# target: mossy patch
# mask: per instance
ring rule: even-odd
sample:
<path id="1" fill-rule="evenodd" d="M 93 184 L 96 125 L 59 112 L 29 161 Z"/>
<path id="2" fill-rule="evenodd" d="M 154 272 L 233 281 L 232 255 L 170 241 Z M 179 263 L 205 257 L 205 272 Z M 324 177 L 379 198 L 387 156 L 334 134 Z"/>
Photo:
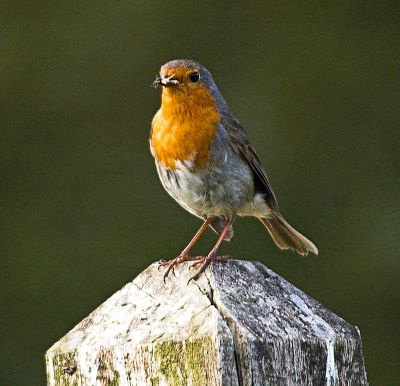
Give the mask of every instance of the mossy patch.
<path id="1" fill-rule="evenodd" d="M 79 373 L 77 370 L 77 360 L 76 356 L 78 351 L 74 350 L 73 351 L 64 353 L 58 353 L 52 354 L 51 358 L 46 358 L 47 361 L 51 360 L 54 371 L 54 377 L 55 385 L 60 386 L 79 386 Z"/>
<path id="2" fill-rule="evenodd" d="M 174 341 L 162 342 L 156 345 L 154 349 L 154 357 L 153 371 L 164 376 L 168 384 L 179 386 L 186 386 L 189 378 L 192 385 L 202 385 L 207 384 L 207 379 L 215 367 L 218 361 L 217 354 L 217 350 L 211 338 L 207 337 L 202 338 L 193 339 L 182 341 Z"/>

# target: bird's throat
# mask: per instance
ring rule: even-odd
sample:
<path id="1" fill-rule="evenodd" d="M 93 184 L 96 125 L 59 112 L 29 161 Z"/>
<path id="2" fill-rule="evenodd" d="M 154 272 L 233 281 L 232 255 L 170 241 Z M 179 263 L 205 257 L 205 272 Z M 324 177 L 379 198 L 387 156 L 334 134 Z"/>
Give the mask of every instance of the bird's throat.
<path id="1" fill-rule="evenodd" d="M 210 157 L 211 145 L 217 131 L 217 127 L 220 117 L 216 107 L 215 101 L 208 90 L 204 87 L 200 87 L 195 90 L 189 90 L 163 89 L 162 100 L 162 106 L 153 118 L 151 136 L 150 140 L 153 153 L 157 160 L 165 167 L 171 169 L 176 169 L 178 161 L 186 162 L 193 161 L 193 167 L 197 169 L 202 167 L 209 162 Z"/>

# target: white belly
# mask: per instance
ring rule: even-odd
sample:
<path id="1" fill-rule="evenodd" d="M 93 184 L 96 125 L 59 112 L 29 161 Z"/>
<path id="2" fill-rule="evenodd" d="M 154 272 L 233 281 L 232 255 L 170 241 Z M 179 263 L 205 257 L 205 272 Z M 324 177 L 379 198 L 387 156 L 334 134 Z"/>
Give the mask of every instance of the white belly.
<path id="1" fill-rule="evenodd" d="M 166 191 L 183 207 L 191 213 L 199 217 L 204 218 L 208 216 L 215 216 L 227 218 L 233 218 L 252 201 L 253 191 L 252 175 L 250 169 L 245 166 L 241 168 L 226 168 L 213 165 L 212 169 L 206 169 L 199 171 L 194 171 L 190 163 L 176 162 L 176 168 L 172 170 L 164 168 L 156 162 L 157 168 L 160 179 Z"/>

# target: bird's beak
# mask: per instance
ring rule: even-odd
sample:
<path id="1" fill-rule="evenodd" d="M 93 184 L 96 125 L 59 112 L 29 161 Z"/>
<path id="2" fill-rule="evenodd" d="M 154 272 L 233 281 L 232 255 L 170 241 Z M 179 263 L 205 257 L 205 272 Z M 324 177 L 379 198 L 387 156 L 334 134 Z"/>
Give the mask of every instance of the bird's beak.
<path id="1" fill-rule="evenodd" d="M 164 87 L 168 87 L 177 85 L 180 82 L 176 79 L 173 79 L 174 75 L 173 73 L 172 75 L 166 76 L 159 76 L 154 80 L 153 85 L 155 87 L 163 86 Z"/>

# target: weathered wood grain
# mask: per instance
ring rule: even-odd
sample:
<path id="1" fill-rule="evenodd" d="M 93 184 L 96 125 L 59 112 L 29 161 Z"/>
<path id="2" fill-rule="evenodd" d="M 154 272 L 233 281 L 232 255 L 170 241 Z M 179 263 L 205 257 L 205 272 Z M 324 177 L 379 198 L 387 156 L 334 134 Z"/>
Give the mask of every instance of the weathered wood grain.
<path id="1" fill-rule="evenodd" d="M 153 264 L 99 307 L 47 351 L 46 358 L 48 385 L 197 385 L 202 386 L 249 385 L 367 385 L 360 336 L 358 330 L 258 262 L 233 261 L 225 264 L 216 264 L 195 282 L 186 283 L 193 273 L 186 264 L 177 268 L 164 284 L 158 263 Z"/>

